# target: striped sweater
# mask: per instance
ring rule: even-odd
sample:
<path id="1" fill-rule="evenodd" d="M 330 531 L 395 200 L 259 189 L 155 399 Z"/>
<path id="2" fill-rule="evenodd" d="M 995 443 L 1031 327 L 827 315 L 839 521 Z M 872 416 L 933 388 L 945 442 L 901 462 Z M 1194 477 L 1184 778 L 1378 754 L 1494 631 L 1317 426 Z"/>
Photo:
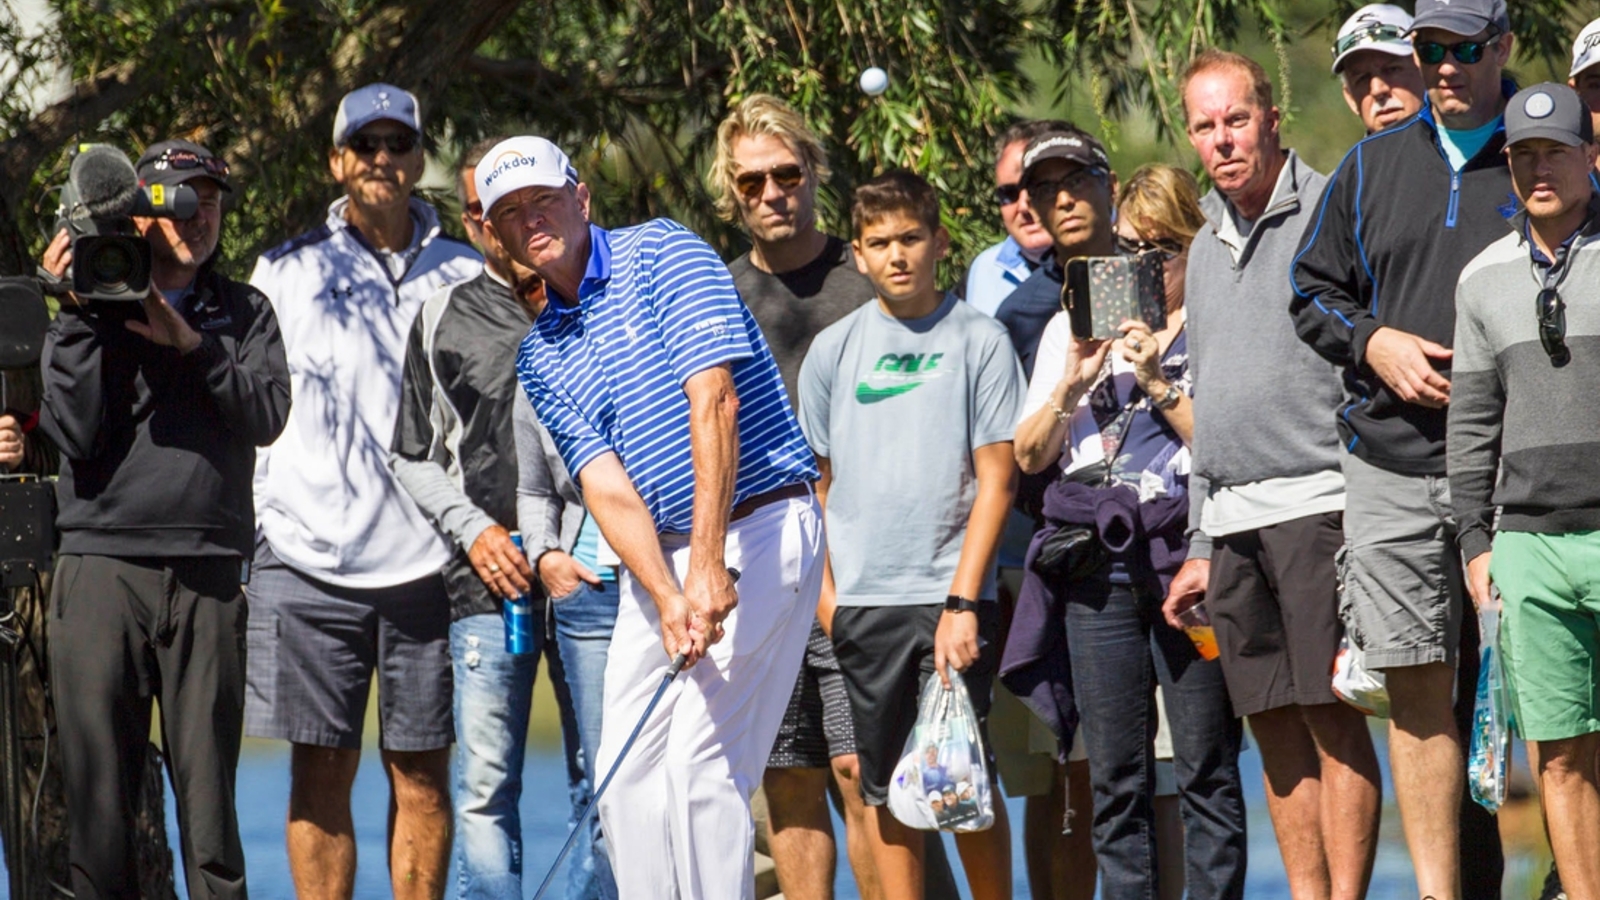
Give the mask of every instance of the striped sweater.
<path id="1" fill-rule="evenodd" d="M 1558 287 L 1565 304 L 1566 341 L 1571 361 L 1557 368 L 1539 341 L 1537 301 L 1547 269 L 1533 260 L 1534 249 L 1519 215 L 1514 232 L 1490 245 L 1464 268 L 1458 285 L 1451 399 L 1448 411 L 1447 451 L 1450 487 L 1462 551 L 1468 560 L 1488 550 L 1494 529 L 1555 534 L 1600 529 L 1600 420 L 1593 408 L 1600 385 L 1600 215 L 1600 193 L 1590 197 L 1590 223 L 1570 242 L 1569 269 Z"/>

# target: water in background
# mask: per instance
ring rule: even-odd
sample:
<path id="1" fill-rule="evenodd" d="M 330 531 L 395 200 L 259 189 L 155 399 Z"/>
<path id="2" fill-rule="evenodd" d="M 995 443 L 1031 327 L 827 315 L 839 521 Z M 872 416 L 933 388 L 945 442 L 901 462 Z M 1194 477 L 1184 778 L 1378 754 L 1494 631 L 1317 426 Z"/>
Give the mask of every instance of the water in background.
<path id="1" fill-rule="evenodd" d="M 283 836 L 289 786 L 289 755 L 287 743 L 247 740 L 239 767 L 237 804 L 251 893 L 262 900 L 285 900 L 294 896 Z M 558 747 L 537 723 L 525 766 L 525 790 L 521 805 L 525 845 L 524 896 L 531 896 L 567 835 L 565 769 Z M 358 863 L 354 897 L 364 900 L 390 897 L 385 832 L 389 791 L 375 747 L 367 748 L 353 788 L 352 806 L 356 827 Z M 1252 745 L 1242 756 L 1241 767 L 1249 820 L 1249 863 L 1245 895 L 1253 900 L 1286 900 L 1290 897 L 1266 807 L 1259 754 Z M 1386 783 L 1381 835 L 1369 898 L 1378 899 L 1416 897 L 1416 889 L 1390 785 Z M 1535 897 L 1547 863 L 1525 855 L 1507 858 L 1506 897 Z M 1021 845 L 1022 801 L 1007 800 L 1012 825 L 1015 898 L 1029 898 Z M 860 900 L 841 850 L 835 891 L 838 900 Z M 1387 774 L 1387 752 L 1382 730 L 1373 729 L 1383 771 Z M 535 708 L 553 709 L 542 678 Z M 168 835 L 175 840 L 178 832 L 168 790 Z M 945 836 L 953 866 L 960 861 L 949 836 Z M 0 862 L 0 897 L 6 894 L 3 866 Z M 452 869 L 447 896 L 455 896 L 455 875 Z M 843 826 L 835 817 L 835 831 L 842 844 Z M 179 863 L 179 896 L 186 899 Z"/>

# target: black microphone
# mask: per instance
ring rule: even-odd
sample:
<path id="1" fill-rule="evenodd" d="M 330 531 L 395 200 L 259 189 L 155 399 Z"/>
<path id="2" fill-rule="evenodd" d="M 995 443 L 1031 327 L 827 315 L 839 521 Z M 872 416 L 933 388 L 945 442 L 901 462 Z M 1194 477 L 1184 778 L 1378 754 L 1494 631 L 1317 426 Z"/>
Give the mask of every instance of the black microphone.
<path id="1" fill-rule="evenodd" d="M 104 144 L 89 144 L 82 147 L 71 163 L 69 177 L 79 202 L 89 216 L 98 219 L 113 219 L 128 215 L 139 193 L 138 178 L 133 164 L 125 153 L 113 146 Z"/>

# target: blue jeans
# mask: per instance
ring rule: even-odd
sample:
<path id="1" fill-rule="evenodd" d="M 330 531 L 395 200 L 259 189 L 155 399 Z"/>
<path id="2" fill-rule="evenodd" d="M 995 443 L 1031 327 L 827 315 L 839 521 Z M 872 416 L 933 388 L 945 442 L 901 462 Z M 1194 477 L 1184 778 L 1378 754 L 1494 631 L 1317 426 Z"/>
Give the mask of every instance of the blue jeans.
<path id="1" fill-rule="evenodd" d="M 560 669 L 565 676 L 557 686 L 558 699 L 564 692 L 570 699 L 563 703 L 563 729 L 568 760 L 571 800 L 570 829 L 588 803 L 597 779 L 594 764 L 601 736 L 605 668 L 620 600 L 619 582 L 612 580 L 595 587 L 583 583 L 572 593 L 550 600 L 555 642 L 550 660 L 552 673 Z M 588 821 L 590 840 L 577 843 L 570 859 L 567 900 L 615 900 L 618 892 L 609 861 L 609 854 L 597 814 Z"/>
<path id="2" fill-rule="evenodd" d="M 1092 835 L 1100 866 L 1102 900 L 1153 900 L 1158 895 L 1153 802 L 1155 780 L 1153 742 L 1157 724 L 1153 688 L 1162 686 L 1169 718 L 1185 839 L 1187 896 L 1196 900 L 1237 900 L 1243 896 L 1247 851 L 1245 810 L 1238 767 L 1242 727 L 1232 713 L 1219 662 L 1201 660 L 1187 636 L 1165 624 L 1160 614 L 1161 598 L 1125 584 L 1112 584 L 1101 575 L 1071 584 L 1065 614 L 1076 702 L 1091 770 L 1094 804 Z"/>
<path id="3" fill-rule="evenodd" d="M 553 629 L 543 615 L 534 615 L 535 652 L 516 657 L 505 653 L 503 621 L 498 613 L 471 616 L 451 623 L 451 650 L 455 679 L 455 714 L 458 748 L 455 773 L 456 855 L 461 899 L 521 897 L 523 866 L 519 804 L 532 689 L 541 652 L 545 655 L 559 706 L 569 778 L 570 828 L 588 805 L 594 780 L 593 762 L 600 740 L 604 669 L 620 596 L 616 582 L 607 582 L 600 588 L 583 587 L 550 603 Z M 590 840 L 578 842 L 567 862 L 567 900 L 616 900 L 617 891 L 596 816 L 590 821 Z"/>
<path id="4" fill-rule="evenodd" d="M 522 847 L 519 805 L 532 690 L 539 657 L 537 652 L 516 656 L 505 652 L 505 632 L 500 614 L 477 614 L 454 621 L 450 627 L 450 646 L 454 678 L 454 713 L 457 747 L 455 764 L 456 852 L 460 897 L 472 900 L 522 896 Z M 543 622 L 535 615 L 535 647 L 542 636 Z"/>

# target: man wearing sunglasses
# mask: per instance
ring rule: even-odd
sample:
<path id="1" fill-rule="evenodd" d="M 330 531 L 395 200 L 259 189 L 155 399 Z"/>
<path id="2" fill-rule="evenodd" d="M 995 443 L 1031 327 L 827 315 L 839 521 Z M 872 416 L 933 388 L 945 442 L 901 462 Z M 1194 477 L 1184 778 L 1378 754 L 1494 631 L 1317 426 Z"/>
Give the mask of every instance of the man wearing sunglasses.
<path id="1" fill-rule="evenodd" d="M 1333 49 L 1333 74 L 1341 78 L 1342 92 L 1348 106 L 1362 121 L 1369 135 L 1403 122 L 1421 110 L 1425 91 L 1409 35 L 1413 22 L 1412 16 L 1399 7 L 1388 4 L 1369 4 L 1356 11 L 1340 28 Z"/>
<path id="2" fill-rule="evenodd" d="M 1390 766 L 1422 897 L 1498 897 L 1502 860 L 1493 823 L 1464 795 L 1463 716 L 1451 709 L 1459 661 L 1462 690 L 1471 693 L 1477 660 L 1476 617 L 1467 616 L 1445 475 L 1445 424 L 1455 307 L 1453 287 L 1467 261 L 1507 233 L 1517 202 L 1504 161 L 1501 113 L 1514 87 L 1501 77 L 1513 47 L 1504 0 L 1419 0 L 1411 36 L 1428 99 L 1419 115 L 1357 143 L 1333 175 L 1293 266 L 1291 310 L 1299 335 L 1324 357 L 1345 368 L 1347 396 L 1336 418 L 1345 452 L 1340 461 L 1346 477 L 1344 586 L 1347 629 L 1372 668 L 1385 672 L 1392 703 Z"/>
<path id="3" fill-rule="evenodd" d="M 287 839 L 290 870 L 300 897 L 350 898 L 356 860 L 350 801 L 371 679 L 377 672 L 382 763 L 391 784 L 390 871 L 395 898 L 442 896 L 450 843 L 449 746 L 453 738 L 449 633 L 451 607 L 440 573 L 452 559 L 452 548 L 397 482 L 387 463 L 400 403 L 403 362 L 412 321 L 427 298 L 482 271 L 481 257 L 467 245 L 443 236 L 436 212 L 411 194 L 425 166 L 417 98 L 396 86 L 378 83 L 352 91 L 338 105 L 328 166 L 345 194 L 331 204 L 324 224 L 262 255 L 251 281 L 271 298 L 281 323 L 297 403 L 282 437 L 260 455 L 255 480 L 258 526 L 250 596 L 246 733 L 292 743 Z"/>
<path id="4" fill-rule="evenodd" d="M 1004 240 L 983 250 L 971 263 L 964 281 L 964 299 L 975 308 L 993 316 L 1002 301 L 1031 275 L 1049 253 L 1052 243 L 1050 236 L 1037 219 L 1020 182 L 1022 173 L 1021 157 L 1028 143 L 1042 134 L 1072 127 L 1069 123 L 1059 120 L 1030 120 L 1012 124 L 995 142 L 995 198 L 1007 236 Z"/>
<path id="5" fill-rule="evenodd" d="M 262 293 L 215 271 L 224 193 L 232 192 L 226 162 L 195 142 L 171 140 L 149 147 L 135 167 L 146 189 L 188 185 L 198 193 L 199 209 L 189 220 L 134 218 L 134 226 L 150 244 L 152 289 L 142 303 L 66 300 L 47 335 L 42 366 L 44 394 L 38 427 L 60 451 L 60 555 L 55 574 L 49 652 L 70 830 L 71 887 L 78 897 L 137 897 L 141 881 L 133 850 L 138 787 L 147 772 L 152 698 L 159 699 L 164 749 L 174 788 L 189 897 L 246 898 L 245 862 L 235 810 L 235 779 L 245 706 L 245 581 L 252 545 L 251 473 L 258 449 L 280 435 L 290 410 L 290 377 L 274 309 Z M 71 260 L 64 231 L 45 253 L 44 268 L 59 276 Z"/>
<path id="6" fill-rule="evenodd" d="M 1511 232 L 1468 263 L 1457 290 L 1453 375 L 1447 434 L 1451 492 L 1471 597 L 1482 608 L 1502 603 L 1499 647 L 1511 686 L 1513 710 L 1520 736 L 1536 745 L 1537 777 L 1553 853 L 1568 897 L 1600 897 L 1600 789 L 1597 785 L 1600 737 L 1600 615 L 1586 577 L 1600 565 L 1600 428 L 1585 410 L 1600 379 L 1600 310 L 1592 287 L 1600 281 L 1600 195 L 1590 181 L 1597 155 L 1590 111 L 1571 87 L 1546 83 L 1527 88 L 1512 98 L 1506 112 L 1506 150 L 1514 188 L 1524 207 Z"/>
<path id="7" fill-rule="evenodd" d="M 1181 85 L 1188 136 L 1215 188 L 1200 200 L 1206 221 L 1189 248 L 1186 310 L 1194 401 L 1188 559 L 1172 583 L 1164 611 L 1174 628 L 1185 596 L 1203 592 L 1221 651 L 1222 670 L 1235 716 L 1247 717 L 1262 754 L 1268 803 L 1292 896 L 1357 900 L 1365 895 L 1377 842 L 1381 775 L 1364 716 L 1334 695 L 1328 676 L 1342 640 L 1335 559 L 1341 545 L 1345 487 L 1333 414 L 1343 397 L 1338 370 L 1300 341 L 1282 311 L 1290 298 L 1284 276 L 1328 179 L 1280 144 L 1280 116 L 1267 72 L 1251 58 L 1211 49 L 1192 62 Z"/>
<path id="8" fill-rule="evenodd" d="M 873 298 L 875 289 L 856 269 L 848 243 L 817 228 L 816 191 L 831 176 L 823 144 L 792 107 L 772 95 L 754 94 L 742 101 L 720 124 L 711 180 L 719 213 L 740 223 L 752 241 L 751 250 L 728 265 L 736 288 L 758 323 L 778 365 L 792 406 L 798 407 L 798 372 L 816 334 Z M 831 627 L 832 609 L 818 609 L 798 678 L 762 781 L 768 809 L 769 847 L 783 894 L 797 900 L 831 898 L 837 855 L 828 805 L 830 768 L 841 803 L 850 866 L 863 898 L 881 894 L 868 841 L 849 700 L 826 627 Z M 940 896 L 956 896 L 941 842 L 929 841 L 937 862 L 934 884 L 946 886 Z"/>

